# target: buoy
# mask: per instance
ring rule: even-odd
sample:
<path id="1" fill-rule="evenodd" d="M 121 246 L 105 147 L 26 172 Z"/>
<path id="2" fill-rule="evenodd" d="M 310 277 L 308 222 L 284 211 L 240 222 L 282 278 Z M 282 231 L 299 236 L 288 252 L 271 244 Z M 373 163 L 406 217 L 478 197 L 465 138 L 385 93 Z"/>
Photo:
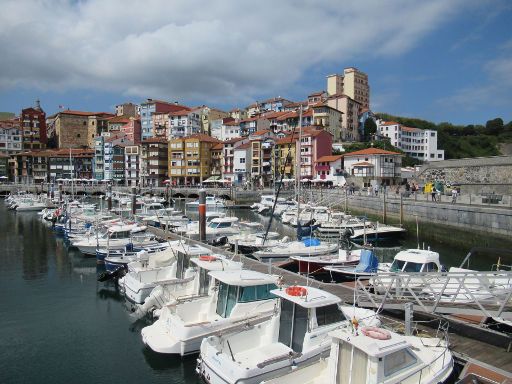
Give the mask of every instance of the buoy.
<path id="1" fill-rule="evenodd" d="M 307 294 L 307 289 L 303 287 L 299 286 L 291 286 L 285 289 L 286 294 L 290 295 L 291 296 L 306 296 Z"/>
<path id="2" fill-rule="evenodd" d="M 199 255 L 199 260 L 202 261 L 207 261 L 211 262 L 217 260 L 217 257 L 212 255 L 201 255 L 200 257 Z"/>
<path id="3" fill-rule="evenodd" d="M 363 327 L 362 329 L 361 327 L 361 332 L 366 336 L 376 339 L 381 340 L 389 340 L 391 337 L 391 333 L 381 328 L 373 327 Z"/>

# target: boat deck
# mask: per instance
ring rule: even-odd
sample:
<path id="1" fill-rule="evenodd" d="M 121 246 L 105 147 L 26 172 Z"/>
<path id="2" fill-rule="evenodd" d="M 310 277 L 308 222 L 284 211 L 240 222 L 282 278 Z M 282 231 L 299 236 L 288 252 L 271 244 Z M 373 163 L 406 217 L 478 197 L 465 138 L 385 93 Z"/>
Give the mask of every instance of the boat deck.
<path id="1" fill-rule="evenodd" d="M 456 359 L 463 362 L 472 361 L 479 361 L 507 372 L 512 372 L 512 338 L 510 342 L 508 349 L 498 347 L 471 337 L 467 337 L 457 333 L 450 332 L 449 336 L 450 340 L 450 348 Z M 348 284 L 325 283 L 299 275 L 276 266 L 261 262 L 243 255 L 235 255 L 231 252 L 222 248 L 214 247 L 209 247 L 216 252 L 232 257 L 240 258 L 246 268 L 259 272 L 276 274 L 282 276 L 285 284 L 293 284 L 308 285 L 312 287 L 322 289 L 335 295 L 341 298 L 346 303 L 351 305 L 354 301 L 354 290 L 350 283 Z M 381 316 L 382 321 L 387 325 L 396 327 L 398 321 L 401 323 L 404 319 L 396 316 L 396 312 L 392 316 L 387 314 Z M 150 230 L 163 238 L 175 240 L 179 239 L 190 240 L 173 233 L 167 233 L 159 229 L 151 228 Z M 426 332 L 430 335 L 434 337 L 436 329 L 424 326 L 420 327 L 422 332 Z M 205 245 L 197 241 L 191 240 L 189 241 L 201 245 Z M 485 333 L 485 329 L 478 328 L 479 331 Z M 450 317 L 445 319 L 450 321 Z"/>

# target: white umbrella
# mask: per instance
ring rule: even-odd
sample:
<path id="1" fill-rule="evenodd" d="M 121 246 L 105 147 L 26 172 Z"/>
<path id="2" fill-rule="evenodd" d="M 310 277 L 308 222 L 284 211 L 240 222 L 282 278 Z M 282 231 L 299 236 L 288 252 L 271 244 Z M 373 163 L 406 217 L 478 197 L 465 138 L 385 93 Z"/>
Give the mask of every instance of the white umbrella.
<path id="1" fill-rule="evenodd" d="M 6 176 L 0 176 L 0 179 L 8 179 L 8 177 Z"/>

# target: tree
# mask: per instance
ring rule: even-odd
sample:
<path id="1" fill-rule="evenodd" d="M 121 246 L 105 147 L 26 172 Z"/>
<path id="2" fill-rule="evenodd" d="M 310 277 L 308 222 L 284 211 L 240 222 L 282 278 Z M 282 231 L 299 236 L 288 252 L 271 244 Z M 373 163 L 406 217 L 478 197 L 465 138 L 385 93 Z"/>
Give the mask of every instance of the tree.
<path id="1" fill-rule="evenodd" d="M 364 141 L 369 141 L 377 131 L 377 126 L 374 120 L 370 118 L 367 118 L 364 124 Z"/>
<path id="2" fill-rule="evenodd" d="M 485 133 L 491 135 L 498 135 L 503 132 L 504 128 L 504 124 L 502 119 L 500 118 L 495 118 L 495 119 L 487 121 L 485 128 Z"/>

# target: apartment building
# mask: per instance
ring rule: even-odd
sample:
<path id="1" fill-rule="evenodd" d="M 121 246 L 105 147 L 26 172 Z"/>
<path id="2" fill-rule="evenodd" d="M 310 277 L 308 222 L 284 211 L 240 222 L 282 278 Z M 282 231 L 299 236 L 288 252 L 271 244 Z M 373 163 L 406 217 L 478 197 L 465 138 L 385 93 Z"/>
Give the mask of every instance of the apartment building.
<path id="1" fill-rule="evenodd" d="M 200 133 L 202 129 L 201 120 L 201 111 L 198 109 L 191 110 L 187 109 L 188 110 L 183 110 L 169 113 L 170 124 L 169 139 L 181 138 L 195 134 Z"/>
<path id="2" fill-rule="evenodd" d="M 342 113 L 341 130 L 339 136 L 335 136 L 335 140 L 348 141 L 360 141 L 359 120 L 359 115 L 361 108 L 361 104 L 348 96 L 343 94 L 335 94 L 328 97 L 326 102 L 328 106 Z"/>
<path id="3" fill-rule="evenodd" d="M 393 146 L 401 149 L 409 156 L 422 161 L 439 161 L 444 160 L 444 150 L 438 149 L 437 140 L 437 131 L 433 130 L 406 127 L 396 122 L 390 121 L 386 122 L 378 119 L 377 124 L 377 132 L 379 136 L 388 138 Z"/>
<path id="4" fill-rule="evenodd" d="M 295 178 L 296 172 L 296 151 L 298 147 L 299 134 L 290 134 L 275 141 L 274 155 L 275 157 L 273 174 L 276 176 L 275 180 L 282 179 L 280 178 L 287 179 Z"/>
<path id="5" fill-rule="evenodd" d="M 138 145 L 127 145 L 125 148 L 125 182 L 126 186 L 138 186 L 142 184 L 141 169 L 141 160 L 142 162 L 141 153 L 141 147 Z"/>
<path id="6" fill-rule="evenodd" d="M 94 145 L 93 173 L 93 178 L 97 180 L 105 180 L 104 167 L 105 162 L 104 159 L 104 146 L 105 136 L 99 136 L 95 138 Z"/>
<path id="7" fill-rule="evenodd" d="M 250 181 L 252 185 L 263 187 L 269 186 L 273 184 L 273 168 L 274 170 L 273 161 L 274 161 L 273 150 L 275 144 L 275 140 L 273 132 L 269 130 L 261 130 L 249 135 L 250 147 L 250 171 L 251 179 Z"/>
<path id="8" fill-rule="evenodd" d="M 153 119 L 155 113 L 170 112 L 175 112 L 183 110 L 190 110 L 190 108 L 186 106 L 181 105 L 176 102 L 175 103 L 171 103 L 159 100 L 147 99 L 145 102 L 141 103 L 140 108 L 141 130 L 141 139 L 144 140 L 155 136 L 154 127 L 154 123 Z"/>
<path id="9" fill-rule="evenodd" d="M 226 118 L 217 120 L 211 122 L 211 136 L 216 138 L 222 141 L 229 140 L 234 138 L 238 138 L 241 136 L 240 131 L 241 131 L 240 124 L 238 121 L 232 118 Z"/>
<path id="10" fill-rule="evenodd" d="M 198 133 L 211 134 L 212 126 L 212 122 L 218 120 L 231 117 L 229 113 L 218 109 L 205 106 L 203 106 L 196 109 L 200 115 L 201 121 L 201 129 Z"/>
<path id="11" fill-rule="evenodd" d="M 368 79 L 368 75 L 354 67 L 349 67 L 344 69 L 343 74 L 335 74 L 327 76 L 327 93 L 329 96 L 343 94 L 358 102 L 363 108 L 370 108 L 370 89 Z"/>
<path id="12" fill-rule="evenodd" d="M 327 99 L 327 95 L 328 96 L 326 91 L 318 91 L 320 92 L 315 92 L 313 93 L 308 96 L 307 105 L 310 106 L 316 105 L 320 103 L 322 103 Z"/>
<path id="13" fill-rule="evenodd" d="M 248 111 L 239 108 L 235 108 L 230 111 L 229 112 L 229 116 L 234 119 L 236 120 L 240 120 L 244 119 L 248 117 L 247 112 Z"/>
<path id="14" fill-rule="evenodd" d="M 343 112 L 322 103 L 311 106 L 313 113 L 313 125 L 322 127 L 332 135 L 335 141 L 342 140 L 343 122 Z"/>
<path id="15" fill-rule="evenodd" d="M 223 162 L 223 158 L 224 144 L 221 142 L 216 144 L 211 147 L 211 151 L 210 180 L 217 180 L 222 178 Z"/>
<path id="16" fill-rule="evenodd" d="M 173 139 L 169 141 L 169 169 L 168 174 L 171 181 L 172 185 L 195 185 L 200 184 L 205 180 L 211 176 L 211 148 L 221 142 L 210 136 L 203 134 L 195 134 L 187 137 Z"/>
<path id="17" fill-rule="evenodd" d="M 327 131 L 321 128 L 315 127 L 304 127 L 300 136 L 298 132 L 295 133 L 295 137 L 300 137 L 300 143 L 297 145 L 295 162 L 298 164 L 297 168 L 300 169 L 300 179 L 312 179 L 315 174 L 315 166 L 317 159 L 323 156 L 331 155 L 332 151 L 332 143 L 333 139 L 331 134 Z"/>
<path id="18" fill-rule="evenodd" d="M 126 103 L 122 104 L 116 105 L 115 109 L 116 111 L 116 116 L 124 116 L 137 118 L 139 116 L 140 108 L 137 104 L 134 104 L 130 102 Z"/>
<path id="19" fill-rule="evenodd" d="M 236 185 L 244 185 L 248 184 L 251 178 L 250 175 L 249 163 L 250 157 L 249 150 L 250 152 L 251 142 L 246 142 L 241 144 L 233 149 L 233 175 L 232 182 Z M 224 175 L 225 178 L 229 175 Z"/>
<path id="20" fill-rule="evenodd" d="M 235 150 L 241 145 L 248 142 L 247 138 L 236 137 L 231 139 L 227 140 L 222 143 L 223 148 L 222 151 L 222 174 L 223 178 L 236 182 L 235 171 Z"/>
<path id="21" fill-rule="evenodd" d="M 168 169 L 169 165 L 168 150 L 169 146 L 168 141 L 164 138 L 158 138 L 150 138 L 142 141 L 141 152 L 141 160 L 142 162 L 141 173 L 143 181 L 143 185 L 148 186 L 164 186 L 164 181 L 168 179 Z"/>
<path id="22" fill-rule="evenodd" d="M 22 144 L 23 150 L 42 149 L 46 148 L 47 140 L 46 114 L 41 108 L 39 100 L 37 99 L 35 107 L 26 108 L 21 111 L 20 119 L 22 138 Z"/>
<path id="23" fill-rule="evenodd" d="M 336 177 L 343 176 L 343 155 L 327 155 L 321 157 L 316 160 L 315 171 L 315 179 L 327 182 L 329 181 L 333 182 L 337 181 Z"/>
<path id="24" fill-rule="evenodd" d="M 4 120 L 0 122 L 0 154 L 6 155 L 10 155 L 15 154 L 22 151 L 22 135 L 20 127 L 20 120 Z"/>

